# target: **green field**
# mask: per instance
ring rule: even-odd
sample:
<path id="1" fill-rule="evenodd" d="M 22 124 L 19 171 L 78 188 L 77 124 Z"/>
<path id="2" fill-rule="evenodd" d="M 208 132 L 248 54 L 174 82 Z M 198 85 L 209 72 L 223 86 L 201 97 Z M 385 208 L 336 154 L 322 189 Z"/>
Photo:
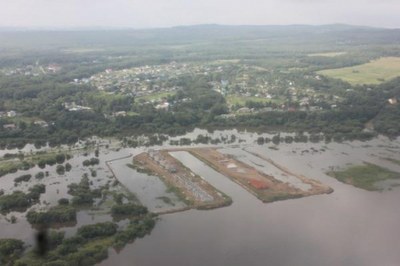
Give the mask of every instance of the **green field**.
<path id="1" fill-rule="evenodd" d="M 356 66 L 337 69 L 333 69 L 318 71 L 317 73 L 333 78 L 341 79 L 353 85 L 362 84 L 378 84 L 387 81 L 396 77 L 400 75 L 400 57 L 385 57 L 377 60 L 372 61 L 368 63 Z"/>
<path id="2" fill-rule="evenodd" d="M 356 187 L 371 191 L 379 190 L 375 185 L 376 182 L 383 181 L 391 179 L 400 179 L 400 173 L 394 172 L 387 169 L 374 164 L 367 163 L 363 165 L 352 166 L 344 170 L 340 171 L 331 171 L 327 173 L 329 175 L 344 183 L 352 185 Z"/>
<path id="3" fill-rule="evenodd" d="M 318 56 L 327 57 L 334 57 L 346 54 L 346 52 L 329 52 L 325 53 L 319 53 L 309 54 L 308 56 L 314 57 Z"/>

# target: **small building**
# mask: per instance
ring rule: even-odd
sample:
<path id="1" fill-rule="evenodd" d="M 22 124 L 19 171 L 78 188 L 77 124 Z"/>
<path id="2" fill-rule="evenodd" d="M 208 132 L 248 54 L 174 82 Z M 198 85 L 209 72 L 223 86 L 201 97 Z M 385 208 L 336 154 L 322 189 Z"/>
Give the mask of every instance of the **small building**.
<path id="1" fill-rule="evenodd" d="M 8 117 L 14 117 L 18 114 L 14 111 L 12 110 L 10 111 L 8 111 L 7 114 Z"/>
<path id="2" fill-rule="evenodd" d="M 123 117 L 127 116 L 127 112 L 125 111 L 118 111 L 120 112 L 115 112 L 113 115 L 116 117 Z"/>
<path id="3" fill-rule="evenodd" d="M 42 127 L 48 127 L 48 123 L 43 120 L 36 120 L 38 121 L 34 121 L 34 124 Z"/>
<path id="4" fill-rule="evenodd" d="M 11 130 L 16 129 L 16 125 L 14 124 L 7 124 L 3 125 L 3 128 L 6 129 Z"/>
<path id="5" fill-rule="evenodd" d="M 388 99 L 389 104 L 394 105 L 398 103 L 397 97 L 396 99 L 395 97 L 393 98 Z"/>
<path id="6" fill-rule="evenodd" d="M 47 68 L 48 71 L 55 73 L 61 70 L 61 66 L 56 64 L 50 64 Z"/>
<path id="7" fill-rule="evenodd" d="M 165 103 L 158 104 L 155 108 L 159 110 L 168 110 L 169 106 L 169 103 L 167 102 L 163 102 Z"/>

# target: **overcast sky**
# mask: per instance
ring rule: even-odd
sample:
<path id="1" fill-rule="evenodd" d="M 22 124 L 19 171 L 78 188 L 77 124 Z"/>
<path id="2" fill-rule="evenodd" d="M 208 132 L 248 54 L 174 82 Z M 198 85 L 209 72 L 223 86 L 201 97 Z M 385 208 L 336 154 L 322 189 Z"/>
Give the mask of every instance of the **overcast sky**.
<path id="1" fill-rule="evenodd" d="M 292 24 L 321 24 L 342 23 L 358 25 L 378 26 L 396 28 L 400 28 L 400 0 L 0 0 L 0 26 L 25 27 L 125 27 L 139 28 L 160 27 L 166 27 L 180 25 L 207 24 L 251 25 Z"/>

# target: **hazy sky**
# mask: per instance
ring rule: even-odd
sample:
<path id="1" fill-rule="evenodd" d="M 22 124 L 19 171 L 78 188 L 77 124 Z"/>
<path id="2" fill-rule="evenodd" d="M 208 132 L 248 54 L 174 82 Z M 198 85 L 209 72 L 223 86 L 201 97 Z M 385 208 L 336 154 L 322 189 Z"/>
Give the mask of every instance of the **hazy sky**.
<path id="1" fill-rule="evenodd" d="M 180 25 L 207 24 L 250 24 L 254 25 L 267 24 L 321 24 L 340 23 L 400 28 L 400 0 L 0 0 L 0 26 L 45 27 L 91 27 L 95 26 L 144 28 L 151 27 L 166 27 Z"/>

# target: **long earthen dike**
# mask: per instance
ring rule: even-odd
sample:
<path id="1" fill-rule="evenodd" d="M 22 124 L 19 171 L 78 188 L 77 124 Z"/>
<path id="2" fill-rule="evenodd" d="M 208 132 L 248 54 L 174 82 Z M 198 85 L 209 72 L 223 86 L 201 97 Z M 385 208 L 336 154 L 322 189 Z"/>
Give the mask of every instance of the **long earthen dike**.
<path id="1" fill-rule="evenodd" d="M 184 151 L 188 152 L 218 172 L 229 178 L 238 184 L 264 202 L 271 202 L 281 200 L 297 198 L 314 195 L 323 194 L 328 194 L 334 192 L 331 188 L 315 180 L 294 173 L 270 159 L 254 153 L 248 152 L 254 155 L 277 168 L 285 174 L 291 176 L 298 178 L 301 182 L 310 186 L 311 188 L 306 190 L 299 189 L 288 183 L 280 181 L 272 176 L 259 171 L 253 167 L 236 159 L 231 155 L 223 154 L 218 151 L 217 148 L 189 148 L 185 149 L 177 149 L 173 151 Z"/>

